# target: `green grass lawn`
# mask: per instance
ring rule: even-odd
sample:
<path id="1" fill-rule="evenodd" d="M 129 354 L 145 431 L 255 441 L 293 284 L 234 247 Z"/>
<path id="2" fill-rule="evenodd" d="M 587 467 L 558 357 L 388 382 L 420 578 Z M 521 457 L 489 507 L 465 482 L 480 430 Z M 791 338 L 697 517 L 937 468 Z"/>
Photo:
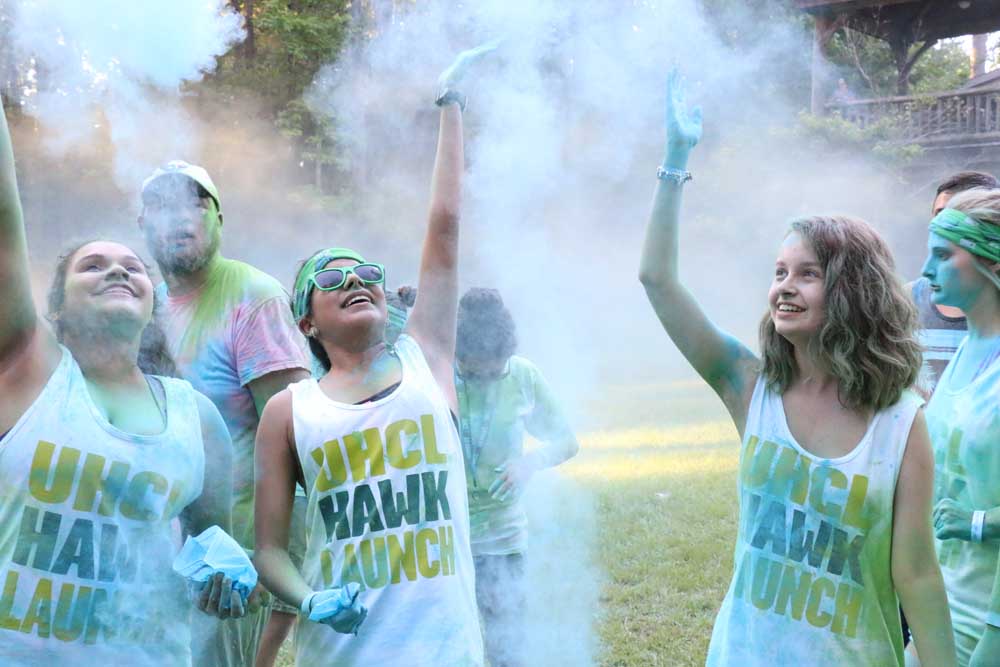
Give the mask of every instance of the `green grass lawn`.
<path id="1" fill-rule="evenodd" d="M 542 585 L 528 615 L 533 628 L 549 629 L 548 643 L 564 650 L 538 658 L 539 667 L 586 667 L 591 663 L 577 652 L 565 650 L 568 643 L 583 642 L 592 645 L 593 664 L 608 667 L 677 667 L 703 665 L 714 617 L 729 584 L 736 519 L 735 471 L 738 454 L 737 434 L 718 400 L 699 382 L 687 381 L 640 387 L 607 388 L 594 408 L 606 416 L 581 435 L 581 454 L 560 468 L 560 502 L 574 503 L 562 531 L 548 533 L 541 547 L 528 555 L 536 559 L 538 581 L 556 580 L 560 564 L 583 569 L 570 571 L 561 585 Z M 277 664 L 281 667 L 293 666 L 291 643 L 287 641 Z M 592 619 L 590 628 L 580 627 L 581 604 L 595 607 L 583 615 Z M 561 555 L 589 550 L 585 564 Z M 588 584 L 593 581 L 597 587 L 589 599 Z"/>

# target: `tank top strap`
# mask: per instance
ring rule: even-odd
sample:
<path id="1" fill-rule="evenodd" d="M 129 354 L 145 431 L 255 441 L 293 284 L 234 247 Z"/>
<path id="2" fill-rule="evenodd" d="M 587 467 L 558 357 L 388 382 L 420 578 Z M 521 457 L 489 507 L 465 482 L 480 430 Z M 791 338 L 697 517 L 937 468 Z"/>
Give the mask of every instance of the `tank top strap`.
<path id="1" fill-rule="evenodd" d="M 404 378 L 408 372 L 415 375 L 417 380 L 423 383 L 430 382 L 437 385 L 422 350 L 417 342 L 410 336 L 405 334 L 400 337 L 395 346 L 397 354 L 404 368 Z"/>
<path id="2" fill-rule="evenodd" d="M 896 463 L 895 469 L 897 478 L 902 462 L 911 429 L 918 412 L 924 405 L 924 399 L 918 394 L 911 390 L 906 390 L 898 401 L 893 405 L 881 411 L 877 417 L 880 421 L 877 427 L 878 431 L 875 435 L 875 442 L 883 442 L 895 447 L 894 456 Z"/>

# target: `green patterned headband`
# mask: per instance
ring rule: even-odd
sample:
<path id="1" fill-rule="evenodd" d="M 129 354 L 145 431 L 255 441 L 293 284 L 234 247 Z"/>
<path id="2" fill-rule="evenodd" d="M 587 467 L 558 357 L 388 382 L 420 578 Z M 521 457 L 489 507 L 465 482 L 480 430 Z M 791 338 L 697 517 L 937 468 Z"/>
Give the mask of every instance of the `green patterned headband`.
<path id="1" fill-rule="evenodd" d="M 955 209 L 945 208 L 930 222 L 930 230 L 973 254 L 993 262 L 1000 262 L 1000 226 L 981 222 Z"/>
<path id="2" fill-rule="evenodd" d="M 292 308 L 294 319 L 298 323 L 308 314 L 310 298 L 314 285 L 311 279 L 315 273 L 326 267 L 330 262 L 340 259 L 351 259 L 363 264 L 366 260 L 358 253 L 350 249 L 334 247 L 319 251 L 309 258 L 300 269 L 295 279 Z"/>

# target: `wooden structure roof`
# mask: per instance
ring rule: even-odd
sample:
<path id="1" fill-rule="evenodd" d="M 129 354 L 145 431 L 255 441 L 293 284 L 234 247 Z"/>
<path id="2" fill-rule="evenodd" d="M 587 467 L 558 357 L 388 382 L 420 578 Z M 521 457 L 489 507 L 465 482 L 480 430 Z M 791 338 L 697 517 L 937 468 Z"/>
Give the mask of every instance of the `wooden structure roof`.
<path id="1" fill-rule="evenodd" d="M 818 17 L 842 20 L 853 29 L 889 41 L 900 38 L 909 43 L 931 39 L 940 39 L 965 35 L 986 33 L 1000 30 L 1000 0 L 794 0 L 796 7 Z"/>

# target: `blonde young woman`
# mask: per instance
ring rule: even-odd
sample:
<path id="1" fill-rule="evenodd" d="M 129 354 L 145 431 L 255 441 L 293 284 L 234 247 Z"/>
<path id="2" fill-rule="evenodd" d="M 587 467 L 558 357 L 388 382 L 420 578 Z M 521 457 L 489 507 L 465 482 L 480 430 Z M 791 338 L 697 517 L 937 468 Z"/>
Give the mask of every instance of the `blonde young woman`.
<path id="1" fill-rule="evenodd" d="M 956 195 L 931 222 L 928 244 L 929 253 L 923 270 L 934 304 L 960 308 L 966 316 L 969 333 L 942 374 L 927 409 L 927 422 L 935 454 L 935 500 L 934 519 L 938 555 L 948 595 L 960 666 L 1000 666 L 1000 479 L 1000 190 L 973 189 Z M 923 658 L 923 665 L 935 664 Z M 918 643 L 920 658 L 925 656 Z"/>

